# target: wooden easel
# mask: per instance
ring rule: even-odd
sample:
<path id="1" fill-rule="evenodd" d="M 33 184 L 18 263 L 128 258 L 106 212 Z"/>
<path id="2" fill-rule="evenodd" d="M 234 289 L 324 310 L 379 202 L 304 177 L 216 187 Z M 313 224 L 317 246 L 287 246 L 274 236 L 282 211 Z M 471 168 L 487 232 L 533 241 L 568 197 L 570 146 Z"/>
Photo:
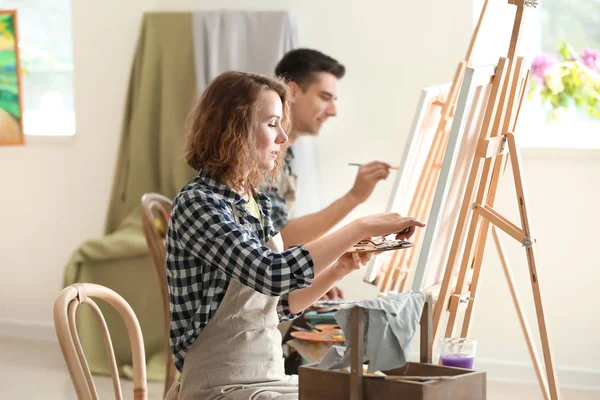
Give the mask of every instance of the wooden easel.
<path id="1" fill-rule="evenodd" d="M 538 3 L 534 0 L 507 0 L 517 7 L 508 54 L 507 58 L 501 57 L 498 63 L 477 146 L 470 172 L 468 182 L 457 225 L 441 285 L 436 285 L 426 291 L 437 298 L 434 311 L 433 331 L 434 341 L 439 338 L 443 313 L 449 313 L 445 337 L 453 337 L 454 326 L 459 311 L 466 311 L 460 336 L 467 337 L 470 330 L 472 315 L 486 242 L 491 222 L 494 237 L 512 294 L 536 369 L 537 376 L 545 398 L 555 400 L 560 399 L 560 395 L 551 347 L 545 319 L 533 249 L 534 241 L 530 226 L 520 158 L 514 134 L 519 112 L 527 83 L 529 71 L 522 57 L 515 58 L 516 50 L 525 7 L 535 7 Z M 497 232 L 499 228 L 521 243 L 525 248 L 543 351 L 547 383 L 541 373 L 538 359 L 514 284 L 510 270 Z M 509 157 L 511 162 L 521 222 L 521 228 L 514 224 L 493 209 L 499 178 L 504 171 Z M 468 224 L 468 228 L 462 260 L 458 258 L 460 243 Z M 458 277 L 454 286 L 453 284 L 456 273 Z M 458 273 L 455 266 L 460 262 Z"/>
<path id="2" fill-rule="evenodd" d="M 430 211 L 437 180 L 440 174 L 440 170 L 446 149 L 452 118 L 455 112 L 458 95 L 463 81 L 466 67 L 471 64 L 472 55 L 477 36 L 489 1 L 485 0 L 477 24 L 475 28 L 464 60 L 459 62 L 453 78 L 449 93 L 445 101 L 433 103 L 441 107 L 441 116 L 433 140 L 420 176 L 416 190 L 407 214 L 421 221 L 427 220 Z M 418 249 L 413 248 L 395 251 L 387 265 L 387 269 L 382 270 L 377 280 L 377 286 L 380 293 L 385 294 L 389 292 L 405 292 L 409 285 L 408 278 L 409 267 L 413 266 Z M 418 243 L 423 231 L 418 229 L 413 242 Z"/>

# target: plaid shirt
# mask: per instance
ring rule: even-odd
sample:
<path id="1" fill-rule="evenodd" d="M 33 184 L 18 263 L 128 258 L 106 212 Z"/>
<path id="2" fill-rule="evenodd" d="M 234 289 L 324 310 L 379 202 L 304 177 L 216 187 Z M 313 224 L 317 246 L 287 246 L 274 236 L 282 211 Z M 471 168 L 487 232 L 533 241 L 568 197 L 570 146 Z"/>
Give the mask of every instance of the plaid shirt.
<path id="1" fill-rule="evenodd" d="M 287 203 L 285 198 L 282 194 L 279 187 L 279 182 L 277 186 L 268 187 L 263 186 L 262 191 L 270 198 L 272 207 L 270 216 L 275 230 L 280 232 L 288 223 L 290 218 L 287 212 Z M 284 165 L 279 176 L 288 176 L 292 174 L 291 162 L 295 158 L 291 147 L 287 151 L 284 160 Z"/>
<path id="2" fill-rule="evenodd" d="M 275 233 L 269 217 L 270 209 L 270 200 L 262 194 L 255 196 L 265 225 L 247 211 L 247 202 L 229 187 L 218 182 L 201 170 L 197 177 L 191 180 L 180 192 L 174 200 L 166 240 L 166 264 L 171 308 L 170 341 L 177 368 L 182 371 L 185 353 L 217 310 L 226 292 L 230 279 L 235 279 L 261 293 L 271 296 L 281 296 L 277 308 L 281 321 L 297 317 L 289 312 L 287 295 L 290 291 L 310 286 L 314 278 L 314 265 L 310 253 L 302 247 L 298 246 L 280 253 L 274 253 L 264 245 Z M 232 211 L 233 206 L 237 212 L 239 224 L 235 222 Z"/>

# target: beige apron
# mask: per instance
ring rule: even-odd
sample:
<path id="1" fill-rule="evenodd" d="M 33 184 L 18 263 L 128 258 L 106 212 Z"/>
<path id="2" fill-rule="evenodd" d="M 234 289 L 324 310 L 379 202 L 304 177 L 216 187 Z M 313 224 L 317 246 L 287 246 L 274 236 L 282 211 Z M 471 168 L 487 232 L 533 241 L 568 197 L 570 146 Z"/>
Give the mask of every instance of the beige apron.
<path id="1" fill-rule="evenodd" d="M 286 376 L 281 344 L 281 334 L 277 327 L 279 320 L 277 312 L 278 297 L 267 296 L 258 292 L 232 278 L 223 299 L 215 313 L 186 353 L 179 391 L 179 400 L 215 400 L 219 399 L 238 400 L 265 400 L 269 399 L 298 400 L 298 383 L 297 376 Z M 283 252 L 283 244 L 279 234 L 265 244 L 275 252 Z M 237 222 L 237 214 L 234 208 L 234 217 Z"/>
<path id="2" fill-rule="evenodd" d="M 285 211 L 289 216 L 293 211 L 295 205 L 296 199 L 297 179 L 297 175 L 292 173 L 290 174 L 282 173 L 280 177 L 279 186 L 278 190 L 285 199 L 286 201 L 286 207 Z M 291 326 L 294 321 L 286 321 L 281 323 L 278 327 L 282 336 L 285 337 Z"/>

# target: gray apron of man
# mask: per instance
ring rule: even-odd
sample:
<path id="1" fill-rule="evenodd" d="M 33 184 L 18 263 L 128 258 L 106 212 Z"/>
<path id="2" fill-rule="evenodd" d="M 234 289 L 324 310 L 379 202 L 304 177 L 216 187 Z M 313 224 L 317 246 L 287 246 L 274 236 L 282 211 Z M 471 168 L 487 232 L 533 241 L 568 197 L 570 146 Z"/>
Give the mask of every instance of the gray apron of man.
<path id="1" fill-rule="evenodd" d="M 279 186 L 279 190 L 282 195 L 286 201 L 286 214 L 291 215 L 295 205 L 296 200 L 297 178 L 296 174 L 292 173 L 288 174 L 282 173 L 280 177 Z"/>
<path id="2" fill-rule="evenodd" d="M 231 279 L 224 297 L 217 310 L 194 343 L 187 349 L 181 380 L 179 399 L 184 400 L 298 400 L 298 377 L 294 376 L 285 375 L 284 362 L 281 345 L 282 338 L 277 326 L 279 322 L 277 311 L 278 297 L 264 295 L 242 284 L 235 279 Z M 283 252 L 283 243 L 279 234 L 265 244 L 275 252 Z M 238 221 L 237 212 L 233 209 L 234 219 Z"/>

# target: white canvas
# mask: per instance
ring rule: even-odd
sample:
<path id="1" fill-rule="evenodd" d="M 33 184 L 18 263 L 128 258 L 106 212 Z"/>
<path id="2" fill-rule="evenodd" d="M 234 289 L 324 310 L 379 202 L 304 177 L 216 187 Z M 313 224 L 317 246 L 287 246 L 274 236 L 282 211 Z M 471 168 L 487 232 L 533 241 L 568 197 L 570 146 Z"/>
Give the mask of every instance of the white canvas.
<path id="1" fill-rule="evenodd" d="M 411 269 L 412 290 L 421 291 L 441 281 L 446 265 L 466 187 L 468 177 L 471 167 L 474 153 L 491 87 L 491 80 L 495 71 L 495 66 L 467 67 L 460 92 L 441 171 L 437 184 L 430 214 L 424 234 L 416 267 Z M 464 248 L 464 236 L 460 248 Z"/>
<path id="2" fill-rule="evenodd" d="M 407 215 L 421 174 L 441 116 L 441 107 L 433 102 L 446 99 L 450 89 L 450 83 L 424 88 L 420 96 L 413 121 L 401 159 L 387 207 L 387 211 L 394 211 L 403 215 Z M 382 267 L 388 263 L 394 252 L 386 252 L 374 257 L 368 266 L 364 280 L 373 283 Z M 414 247 L 409 251 L 418 251 Z"/>

